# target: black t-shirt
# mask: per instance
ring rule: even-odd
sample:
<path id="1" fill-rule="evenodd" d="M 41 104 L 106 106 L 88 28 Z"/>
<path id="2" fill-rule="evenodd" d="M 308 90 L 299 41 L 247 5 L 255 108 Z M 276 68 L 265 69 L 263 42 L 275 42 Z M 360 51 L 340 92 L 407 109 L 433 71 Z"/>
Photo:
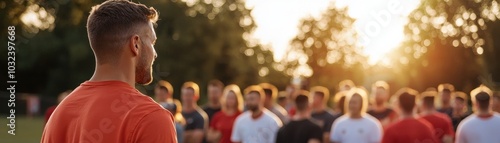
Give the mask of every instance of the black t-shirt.
<path id="1" fill-rule="evenodd" d="M 316 139 L 320 141 L 321 143 L 323 135 L 321 127 L 314 123 L 309 119 L 302 119 L 304 120 L 292 121 L 280 128 L 277 134 L 276 143 L 306 143 L 311 139 Z"/>
<path id="2" fill-rule="evenodd" d="M 208 123 L 208 118 L 205 112 L 199 108 L 195 110 L 195 111 L 187 113 L 186 112 L 182 112 L 182 114 L 186 121 L 185 131 L 188 131 L 198 129 L 203 129 L 201 130 L 207 129 L 209 122 Z"/>
<path id="3" fill-rule="evenodd" d="M 208 118 L 209 123 L 210 122 L 213 116 L 216 113 L 220 111 L 221 111 L 221 110 L 220 106 L 219 108 L 212 108 L 206 105 L 207 106 L 202 107 L 203 111 L 207 114 Z"/>
<path id="4" fill-rule="evenodd" d="M 447 115 L 448 115 L 448 116 L 451 120 L 453 112 L 453 108 L 442 108 L 437 110 L 439 111 L 437 112 L 443 113 Z"/>
<path id="5" fill-rule="evenodd" d="M 335 119 L 336 119 L 333 113 L 329 110 L 327 110 L 320 112 L 312 113 L 311 116 L 315 121 L 323 130 L 323 132 L 330 132 L 332 125 Z"/>
<path id="6" fill-rule="evenodd" d="M 458 126 L 462 120 L 463 120 L 467 117 L 472 114 L 469 110 L 468 112 L 461 116 L 457 117 L 452 117 L 451 119 L 454 129 L 454 131 L 456 131 Z"/>
<path id="7" fill-rule="evenodd" d="M 394 112 L 392 109 L 386 108 L 387 109 L 381 112 L 377 112 L 373 110 L 368 111 L 367 113 L 372 116 L 379 120 L 383 120 L 384 119 Z"/>

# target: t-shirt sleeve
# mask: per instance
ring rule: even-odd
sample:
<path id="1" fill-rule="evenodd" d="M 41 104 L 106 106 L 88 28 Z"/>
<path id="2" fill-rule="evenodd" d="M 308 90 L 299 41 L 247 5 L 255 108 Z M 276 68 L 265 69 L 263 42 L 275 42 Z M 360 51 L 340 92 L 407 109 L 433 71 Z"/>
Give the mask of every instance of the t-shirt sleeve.
<path id="1" fill-rule="evenodd" d="M 209 125 L 210 128 L 216 129 L 215 125 L 219 120 L 218 114 L 215 114 L 212 118 Z"/>
<path id="2" fill-rule="evenodd" d="M 284 136 L 283 137 L 282 133 L 284 129 L 283 127 L 279 129 L 277 134 L 275 143 L 285 143 L 283 139 L 282 139 Z"/>
<path id="3" fill-rule="evenodd" d="M 311 131 L 311 138 L 309 139 L 316 139 L 320 141 L 321 142 L 323 142 L 323 133 L 321 127 L 317 126 L 318 125 L 312 124 L 315 126 L 312 126 Z"/>
<path id="4" fill-rule="evenodd" d="M 375 124 L 371 126 L 372 133 L 370 135 L 370 142 L 375 143 L 379 143 L 382 138 L 382 125 L 377 121 L 376 121 L 373 123 Z M 375 120 L 377 119 L 373 119 Z"/>
<path id="5" fill-rule="evenodd" d="M 203 115 L 200 115 L 195 118 L 194 119 L 194 129 L 199 129 L 204 130 L 206 125 L 208 125 L 208 119 L 205 119 Z"/>
<path id="6" fill-rule="evenodd" d="M 132 135 L 132 142 L 141 143 L 150 143 L 154 142 L 171 143 L 176 143 L 177 141 L 175 128 L 174 124 L 174 120 L 172 114 L 171 114 L 165 110 L 159 110 L 151 112 L 142 118 L 134 131 Z"/>
<path id="7" fill-rule="evenodd" d="M 271 138 L 270 140 L 271 142 L 275 142 L 276 140 L 277 133 L 280 128 L 282 125 L 281 121 L 280 120 L 276 120 L 276 118 L 271 124 L 271 126 L 273 126 L 272 130 L 273 134 L 272 136 L 271 134 Z"/>
<path id="8" fill-rule="evenodd" d="M 241 142 L 242 140 L 241 136 L 242 138 L 241 132 L 242 134 L 241 121 L 237 119 L 236 120 L 234 124 L 234 127 L 232 131 L 231 137 L 231 141 L 234 142 Z"/>
<path id="9" fill-rule="evenodd" d="M 341 137 L 340 133 L 340 129 L 337 123 L 339 122 L 334 122 L 332 125 L 330 135 L 330 141 L 332 142 L 336 142 L 340 141 Z"/>
<path id="10" fill-rule="evenodd" d="M 457 130 L 456 137 L 456 143 L 467 143 L 466 134 L 464 130 L 462 125 L 459 125 Z"/>
<path id="11" fill-rule="evenodd" d="M 446 127 L 448 128 L 444 130 L 446 131 L 445 134 L 453 137 L 455 134 L 451 119 L 449 118 L 445 118 L 446 122 Z"/>
<path id="12" fill-rule="evenodd" d="M 387 128 L 384 132 L 384 134 L 383 134 L 381 143 L 396 143 L 393 137 L 394 137 L 392 130 L 389 129 L 388 131 Z"/>
<path id="13" fill-rule="evenodd" d="M 332 125 L 334 121 L 334 117 L 330 117 L 332 118 L 327 118 L 324 123 L 323 126 L 323 132 L 324 132 L 326 133 L 331 131 Z"/>

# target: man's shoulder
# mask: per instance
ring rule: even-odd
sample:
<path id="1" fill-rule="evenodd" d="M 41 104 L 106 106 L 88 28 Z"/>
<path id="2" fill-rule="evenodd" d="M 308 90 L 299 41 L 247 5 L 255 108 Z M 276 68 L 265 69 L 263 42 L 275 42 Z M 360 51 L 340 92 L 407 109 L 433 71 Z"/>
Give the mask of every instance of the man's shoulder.
<path id="1" fill-rule="evenodd" d="M 243 122 L 248 122 L 249 119 L 250 121 L 251 116 L 250 118 L 250 113 L 251 112 L 247 111 L 245 112 L 244 112 L 237 116 L 235 120 L 234 124 L 239 123 L 241 124 Z"/>
<path id="2" fill-rule="evenodd" d="M 317 129 L 321 130 L 320 124 L 319 126 L 313 119 L 309 119 L 304 123 L 308 124 L 306 125 L 310 127 L 310 128 Z"/>
<path id="3" fill-rule="evenodd" d="M 334 115 L 333 110 L 325 109 L 325 110 L 320 112 L 314 113 L 311 115 L 315 118 L 328 119 L 334 119 L 335 117 L 335 113 Z"/>
<path id="4" fill-rule="evenodd" d="M 281 121 L 277 115 L 268 110 L 263 110 L 264 114 L 263 118 L 269 121 L 271 121 L 271 120 L 276 122 L 280 122 L 281 124 Z"/>
<path id="5" fill-rule="evenodd" d="M 376 124 L 379 123 L 379 120 L 372 116 L 372 115 L 367 114 L 362 117 L 367 121 L 367 122 Z"/>
<path id="6" fill-rule="evenodd" d="M 347 115 L 343 115 L 339 117 L 334 121 L 337 122 L 344 122 L 348 121 L 349 117 Z"/>

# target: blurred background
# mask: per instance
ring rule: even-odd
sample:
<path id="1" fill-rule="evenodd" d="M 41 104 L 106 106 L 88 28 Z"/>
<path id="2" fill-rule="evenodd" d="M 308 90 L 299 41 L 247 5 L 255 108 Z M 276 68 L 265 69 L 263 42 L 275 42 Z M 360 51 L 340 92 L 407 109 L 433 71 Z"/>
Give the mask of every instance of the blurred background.
<path id="1" fill-rule="evenodd" d="M 186 80 L 200 84 L 202 97 L 198 104 L 205 104 L 206 83 L 212 79 L 218 79 L 227 84 L 237 84 L 242 87 L 267 81 L 284 91 L 287 85 L 300 85 L 306 89 L 311 86 L 320 85 L 328 87 L 332 91 L 337 91 L 339 81 L 350 78 L 357 85 L 365 86 L 368 90 L 372 83 L 378 80 L 386 80 L 394 90 L 407 86 L 422 91 L 429 87 L 436 87 L 441 83 L 451 83 L 460 91 L 468 92 L 479 85 L 484 84 L 496 90 L 500 90 L 500 10 L 499 0 L 409 0 L 405 1 L 393 0 L 371 1 L 367 0 L 163 0 L 132 0 L 156 8 L 160 14 L 156 29 L 158 40 L 155 46 L 158 56 L 154 64 L 153 83 L 167 79 L 177 92 Z M 0 142 L 39 142 L 44 122 L 42 116 L 47 108 L 57 103 L 57 96 L 62 92 L 73 89 L 92 76 L 95 64 L 94 57 L 89 45 L 85 24 L 92 6 L 104 2 L 100 0 L 9 0 L 0 2 L 1 37 L 7 37 L 7 26 L 16 26 L 16 97 L 17 135 L 8 141 L 7 126 L 0 126 Z M 135 86 L 142 92 L 148 95 L 153 95 L 154 84 Z M 0 121 L 5 124 L 9 109 L 4 104 L 0 109 Z M 7 48 L 1 48 L 0 62 L 7 63 Z M 0 100 L 7 101 L 9 94 L 2 88 Z M 1 38 L 1 43 L 7 43 L 7 38 Z M 6 81 L 8 76 L 1 76 L 2 81 Z M 174 97 L 179 99 L 179 92 L 174 93 Z M 3 82 L 1 87 L 7 87 L 7 83 Z"/>

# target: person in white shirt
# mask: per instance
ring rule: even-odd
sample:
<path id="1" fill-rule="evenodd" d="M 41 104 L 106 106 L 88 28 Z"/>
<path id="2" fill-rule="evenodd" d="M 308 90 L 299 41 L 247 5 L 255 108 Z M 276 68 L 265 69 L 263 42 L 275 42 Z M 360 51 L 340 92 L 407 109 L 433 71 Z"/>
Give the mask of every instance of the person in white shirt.
<path id="1" fill-rule="evenodd" d="M 338 119 L 333 123 L 332 128 L 330 134 L 330 141 L 336 143 L 377 143 L 381 141 L 382 135 L 382 127 L 379 121 L 375 118 L 367 114 L 366 113 L 368 102 L 366 93 L 363 89 L 357 88 L 352 88 L 347 94 L 346 98 L 345 103 L 346 114 Z"/>
<path id="2" fill-rule="evenodd" d="M 474 108 L 474 113 L 462 121 L 459 125 L 457 130 L 456 139 L 456 143 L 500 143 L 500 114 L 493 112 L 490 105 L 492 101 L 492 91 L 488 87 L 481 85 L 481 86 L 471 91 L 471 98 L 473 102 Z"/>
<path id="3" fill-rule="evenodd" d="M 282 125 L 282 123 L 276 115 L 264 108 L 264 104 L 263 106 L 265 95 L 263 90 L 260 86 L 254 85 L 248 87 L 244 90 L 245 96 L 245 104 L 248 110 L 244 113 L 238 116 L 233 126 L 231 141 L 237 143 L 274 143 L 276 139 L 277 132 Z"/>

